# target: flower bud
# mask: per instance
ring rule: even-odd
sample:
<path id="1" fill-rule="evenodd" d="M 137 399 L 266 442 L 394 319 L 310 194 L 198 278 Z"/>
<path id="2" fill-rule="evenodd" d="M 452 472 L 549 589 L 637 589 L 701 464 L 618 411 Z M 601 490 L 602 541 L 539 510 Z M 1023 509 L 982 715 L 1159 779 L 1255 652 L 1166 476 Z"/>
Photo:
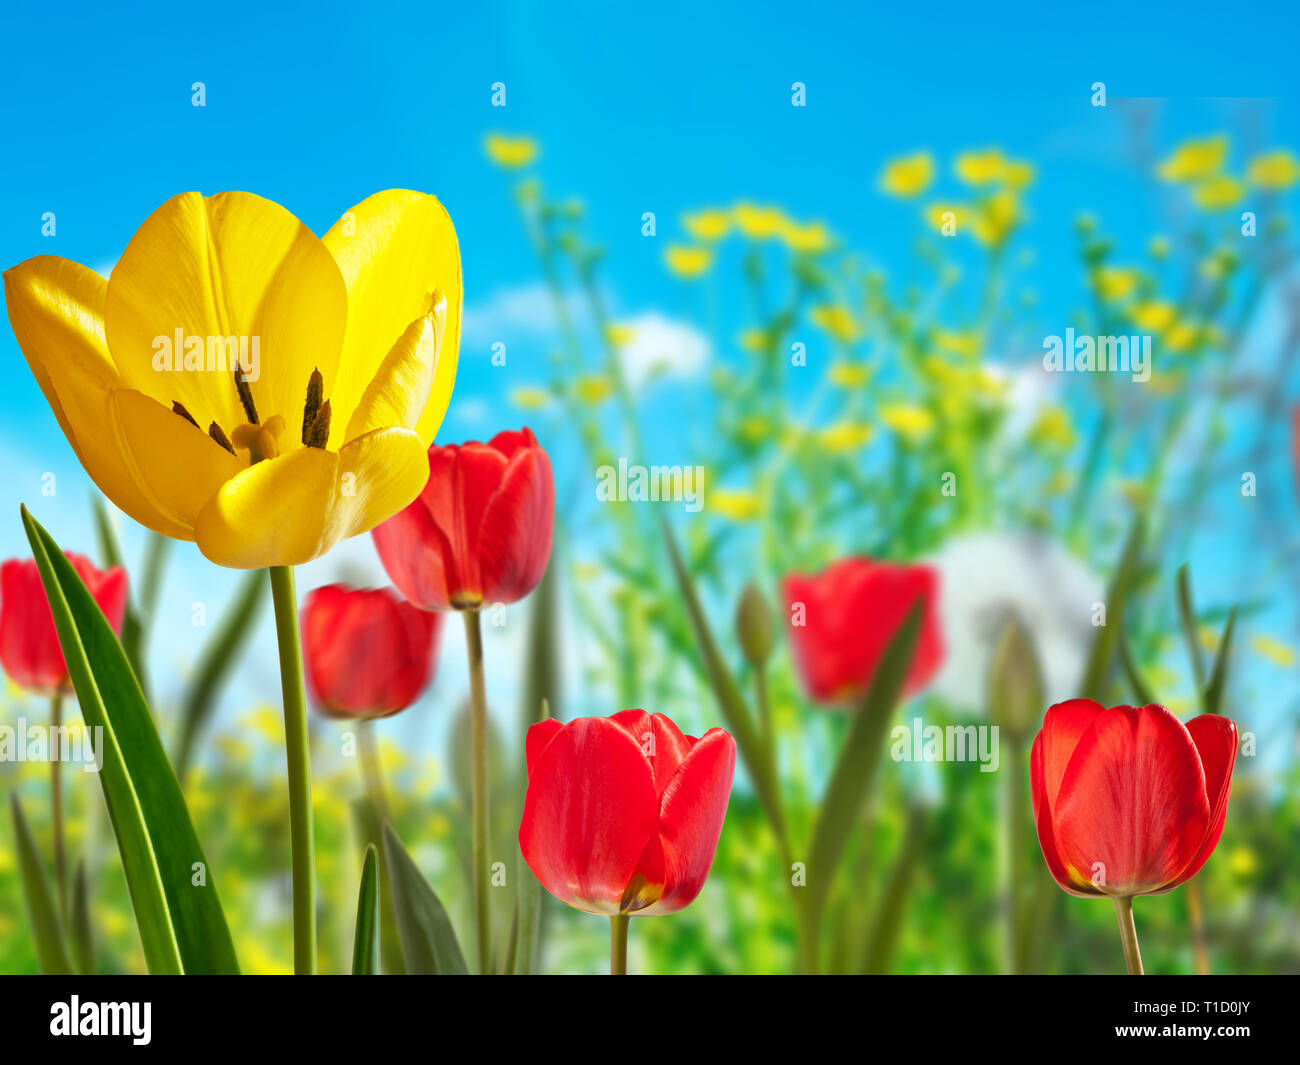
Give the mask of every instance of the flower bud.
<path id="1" fill-rule="evenodd" d="M 989 677 L 989 709 L 992 720 L 1012 737 L 1025 737 L 1034 729 L 1044 705 L 1044 683 L 1032 635 L 1016 615 L 1006 620 L 998 636 L 990 662 Z"/>
<path id="2" fill-rule="evenodd" d="M 742 651 L 747 661 L 756 668 L 762 666 L 770 656 L 774 646 L 775 637 L 773 620 L 770 608 L 755 583 L 751 581 L 746 584 L 737 605 L 735 619 L 736 631 Z"/>

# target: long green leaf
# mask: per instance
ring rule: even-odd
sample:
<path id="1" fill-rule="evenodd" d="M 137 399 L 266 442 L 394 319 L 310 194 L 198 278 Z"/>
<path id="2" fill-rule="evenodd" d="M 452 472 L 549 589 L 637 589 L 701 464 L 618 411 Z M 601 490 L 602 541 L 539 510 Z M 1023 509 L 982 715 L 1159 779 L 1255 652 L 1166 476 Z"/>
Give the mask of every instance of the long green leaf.
<path id="1" fill-rule="evenodd" d="M 392 880 L 383 843 L 383 818 L 370 795 L 363 795 L 352 801 L 353 818 L 360 841 L 367 846 L 372 845 L 377 849 L 379 866 L 380 954 L 382 971 L 390 975 L 404 974 L 405 969 L 392 894 Z"/>
<path id="2" fill-rule="evenodd" d="M 264 571 L 252 570 L 245 575 L 231 605 L 225 613 L 213 638 L 207 643 L 182 707 L 180 729 L 175 762 L 177 775 L 183 780 L 192 760 L 197 737 L 209 719 L 220 689 L 237 664 L 242 647 L 251 637 L 255 629 L 255 620 L 269 584 Z"/>
<path id="3" fill-rule="evenodd" d="M 99 776 L 115 832 L 148 968 L 155 973 L 236 973 L 237 958 L 212 875 L 152 717 L 121 646 L 99 608 L 58 545 L 23 506 L 22 519 L 44 584 L 65 658 L 86 725 L 97 738 L 101 765 Z"/>
<path id="4" fill-rule="evenodd" d="M 1121 631 L 1119 635 L 1118 646 L 1122 664 L 1135 698 L 1139 705 L 1147 705 L 1158 701 L 1154 696 L 1149 686 L 1143 677 L 1133 657 L 1126 635 Z"/>
<path id="5" fill-rule="evenodd" d="M 434 974 L 467 975 L 468 968 L 450 920 L 442 904 L 401 843 L 390 823 L 384 825 L 384 846 L 392 879 L 392 889 L 407 974 Z"/>
<path id="6" fill-rule="evenodd" d="M 1235 606 L 1229 614 L 1220 640 L 1210 678 L 1204 691 L 1203 704 L 1206 713 L 1220 713 L 1226 682 L 1228 661 L 1233 639 L 1236 616 Z"/>
<path id="7" fill-rule="evenodd" d="M 127 601 L 121 634 L 121 641 L 135 675 L 147 697 L 148 687 L 145 666 L 141 656 L 143 641 L 143 623 L 135 602 L 137 591 L 133 587 Z M 96 494 L 92 499 L 92 508 L 100 549 L 101 561 L 105 567 L 125 566 L 121 551 L 104 499 Z"/>
<path id="8" fill-rule="evenodd" d="M 1117 570 L 1108 591 L 1106 624 L 1098 627 L 1080 683 L 1080 696 L 1102 701 L 1106 698 L 1106 686 L 1123 622 L 1125 605 L 1138 575 L 1145 532 L 1143 519 L 1138 515 L 1130 529 Z"/>
<path id="9" fill-rule="evenodd" d="M 1191 662 L 1197 693 L 1203 693 L 1205 686 L 1204 663 L 1200 645 L 1189 566 L 1185 562 L 1179 569 L 1177 575 L 1177 593 L 1179 613 L 1189 657 Z"/>
<path id="10" fill-rule="evenodd" d="M 858 707 L 823 800 L 814 833 L 807 871 L 806 917 L 810 928 L 816 932 L 845 846 L 876 775 L 888 735 L 890 720 L 903 689 L 920 633 L 924 603 L 916 602 L 882 654 L 867 692 Z"/>
<path id="11" fill-rule="evenodd" d="M 377 975 L 379 971 L 379 875 L 377 850 L 373 844 L 369 844 L 366 849 L 359 892 L 354 943 L 352 975 Z"/>
<path id="12" fill-rule="evenodd" d="M 38 965 L 42 974 L 72 974 L 75 970 L 64 937 L 40 855 L 27 823 L 16 793 L 11 791 L 10 797 L 16 849 L 21 871 L 21 877 L 37 951 Z"/>

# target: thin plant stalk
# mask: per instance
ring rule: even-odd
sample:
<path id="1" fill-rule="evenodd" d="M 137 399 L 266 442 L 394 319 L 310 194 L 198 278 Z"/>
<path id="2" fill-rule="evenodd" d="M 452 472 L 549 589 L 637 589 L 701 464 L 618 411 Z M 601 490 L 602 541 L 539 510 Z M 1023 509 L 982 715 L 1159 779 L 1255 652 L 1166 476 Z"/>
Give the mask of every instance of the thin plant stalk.
<path id="1" fill-rule="evenodd" d="M 269 569 L 276 623 L 283 696 L 290 814 L 293 900 L 294 964 L 295 975 L 310 975 L 316 972 L 316 930 L 314 860 L 314 842 L 307 710 L 294 575 L 291 566 L 274 566 Z"/>
<path id="2" fill-rule="evenodd" d="M 67 867 L 63 823 L 63 791 L 61 777 L 61 757 L 51 757 L 52 821 L 53 845 L 60 913 L 66 925 L 69 916 L 67 886 Z M 61 733 L 62 717 L 62 694 L 56 691 L 51 698 L 51 733 L 56 743 Z"/>
<path id="3" fill-rule="evenodd" d="M 1132 897 L 1116 897 L 1115 902 L 1118 923 L 1127 972 L 1131 975 L 1143 975 L 1143 970 L 1138 940 L 1132 913 Z"/>
<path id="4" fill-rule="evenodd" d="M 610 962 L 610 975 L 627 975 L 627 956 L 630 916 L 626 914 L 611 915 Z"/>
<path id="5" fill-rule="evenodd" d="M 463 611 L 470 678 L 471 706 L 472 778 L 471 784 L 472 872 L 480 974 L 488 974 L 491 966 L 491 915 L 489 895 L 488 856 L 490 828 L 487 716 L 481 628 L 478 611 Z"/>
<path id="6" fill-rule="evenodd" d="M 364 786 L 375 808 L 376 813 L 380 820 L 388 816 L 389 809 L 373 722 L 369 720 L 361 720 L 358 725 L 358 751 Z"/>

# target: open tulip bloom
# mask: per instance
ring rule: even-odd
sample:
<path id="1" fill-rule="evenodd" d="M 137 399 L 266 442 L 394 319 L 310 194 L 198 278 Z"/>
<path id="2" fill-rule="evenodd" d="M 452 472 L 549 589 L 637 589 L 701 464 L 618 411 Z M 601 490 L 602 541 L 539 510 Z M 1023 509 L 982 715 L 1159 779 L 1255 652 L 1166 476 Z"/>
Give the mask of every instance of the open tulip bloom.
<path id="1" fill-rule="evenodd" d="M 520 849 L 531 870 L 549 892 L 579 910 L 611 916 L 611 971 L 625 973 L 628 917 L 672 913 L 690 904 L 702 889 L 713 860 L 729 801 L 736 758 L 736 743 L 726 731 L 714 727 L 698 738 L 683 735 L 666 715 L 633 709 L 604 718 L 579 718 L 565 725 L 550 718 L 531 727 L 526 738 L 528 785 L 519 837 Z"/>
<path id="2" fill-rule="evenodd" d="M 374 194 L 350 210 L 320 239 L 282 206 L 247 192 L 178 195 L 155 210 L 133 237 L 107 279 L 74 261 L 38 255 L 4 273 L 8 320 L 29 365 L 77 457 L 96 484 L 120 509 L 160 535 L 195 542 L 209 560 L 235 569 L 269 568 L 276 615 L 285 710 L 294 888 L 295 971 L 315 972 L 315 887 L 306 703 L 292 566 L 317 558 L 339 541 L 371 529 L 415 500 L 429 477 L 427 449 L 447 409 L 455 375 L 462 303 L 459 249 L 450 217 L 434 197 L 403 189 Z"/>
<path id="3" fill-rule="evenodd" d="M 1050 873 L 1061 888 L 1074 895 L 1115 898 L 1128 970 L 1142 972 L 1132 914 L 1133 896 L 1166 893 L 1193 877 L 1207 861 L 1223 832 L 1237 747 L 1237 728 L 1229 718 L 1205 713 L 1184 723 L 1160 705 L 1106 707 L 1086 698 L 1052 705 L 1033 744 L 1031 756 L 1031 792 L 1038 839 Z"/>

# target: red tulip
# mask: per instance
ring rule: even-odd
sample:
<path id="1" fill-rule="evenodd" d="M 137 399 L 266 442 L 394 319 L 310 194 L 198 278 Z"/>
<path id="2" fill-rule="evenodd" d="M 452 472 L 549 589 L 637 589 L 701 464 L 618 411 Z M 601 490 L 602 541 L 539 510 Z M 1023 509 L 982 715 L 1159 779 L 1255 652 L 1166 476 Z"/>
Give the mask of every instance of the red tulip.
<path id="1" fill-rule="evenodd" d="M 392 589 L 354 589 L 338 583 L 315 589 L 306 599 L 302 612 L 303 651 L 308 682 L 318 706 L 327 716 L 369 718 L 388 716 L 408 707 L 424 690 L 432 676 L 442 617 L 403 600 Z"/>
<path id="2" fill-rule="evenodd" d="M 905 684 L 905 694 L 913 694 L 928 683 L 942 663 L 944 648 L 937 612 L 939 577 L 937 570 L 923 565 L 893 565 L 859 557 L 840 560 L 816 576 L 789 575 L 783 584 L 791 621 L 791 637 L 795 662 L 811 700 L 833 705 L 852 704 L 866 692 L 885 649 L 918 599 L 924 602 L 921 630 Z"/>
<path id="3" fill-rule="evenodd" d="M 0 566 L 0 662 L 11 679 L 24 688 L 42 693 L 67 692 L 72 689 L 50 606 L 34 559 L 9 559 Z M 127 604 L 128 582 L 126 571 L 119 566 L 100 571 L 84 556 L 67 552 L 68 558 L 115 632 L 120 635 Z"/>
<path id="4" fill-rule="evenodd" d="M 1160 705 L 1105 707 L 1089 699 L 1076 699 L 1051 706 L 1033 745 L 1031 757 L 1031 791 L 1039 842 L 1052 876 L 1063 889 L 1075 895 L 1124 898 L 1168 892 L 1197 873 L 1215 848 L 1223 830 L 1237 745 L 1236 725 L 1226 717 L 1204 713 L 1185 724 Z"/>
<path id="5" fill-rule="evenodd" d="M 552 718 L 531 727 L 525 740 L 529 779 L 519 840 L 524 858 L 545 889 L 573 907 L 598 914 L 666 914 L 685 908 L 698 895 L 708 874 L 723 825 L 733 778 L 737 747 L 729 733 L 715 727 L 698 739 L 683 735 L 668 717 L 633 709 L 605 718 L 589 717 L 562 724 Z"/>
<path id="6" fill-rule="evenodd" d="M 498 433 L 489 444 L 435 445 L 428 450 L 430 477 L 423 491 L 407 508 L 371 532 L 388 575 L 408 600 L 429 609 L 475 610 L 485 604 L 514 602 L 526 596 L 540 581 L 550 556 L 554 510 L 554 483 L 549 459 L 529 429 Z"/>

